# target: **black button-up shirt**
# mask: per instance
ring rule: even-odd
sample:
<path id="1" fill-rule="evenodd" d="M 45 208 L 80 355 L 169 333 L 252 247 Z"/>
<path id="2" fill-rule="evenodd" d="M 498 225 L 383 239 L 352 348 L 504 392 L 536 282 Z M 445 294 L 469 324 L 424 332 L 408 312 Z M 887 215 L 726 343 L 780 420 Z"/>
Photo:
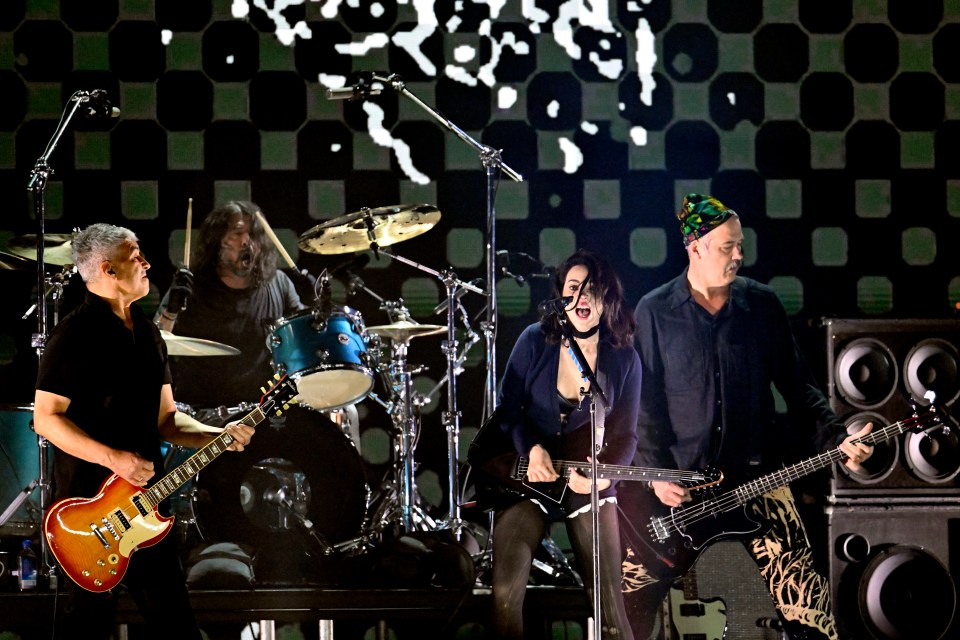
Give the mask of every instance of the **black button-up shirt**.
<path id="1" fill-rule="evenodd" d="M 837 445 L 845 435 L 844 424 L 837 418 L 804 361 L 795 340 L 785 310 L 772 289 L 751 279 L 739 277 L 732 283 L 730 299 L 718 314 L 712 316 L 690 296 L 686 272 L 642 297 L 635 310 L 638 326 L 636 344 L 643 368 L 637 465 L 694 470 L 716 465 L 729 474 L 753 476 L 804 457 L 787 442 L 807 442 L 812 454 Z M 776 420 L 775 388 L 785 401 L 788 417 L 786 429 Z"/>

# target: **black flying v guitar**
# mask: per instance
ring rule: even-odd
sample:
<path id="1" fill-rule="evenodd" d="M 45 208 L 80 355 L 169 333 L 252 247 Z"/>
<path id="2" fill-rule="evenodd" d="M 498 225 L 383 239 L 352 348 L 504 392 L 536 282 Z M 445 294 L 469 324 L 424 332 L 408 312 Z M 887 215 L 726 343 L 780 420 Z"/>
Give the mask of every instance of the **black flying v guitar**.
<path id="1" fill-rule="evenodd" d="M 646 567 L 659 577 L 680 575 L 689 568 L 709 543 L 725 538 L 746 537 L 760 534 L 761 525 L 750 515 L 752 501 L 768 492 L 787 485 L 791 482 L 844 460 L 845 455 L 836 448 L 718 494 L 712 494 L 708 488 L 700 496 L 713 496 L 671 509 L 664 515 L 653 515 L 645 530 L 650 539 L 638 547 L 637 551 Z M 940 413 L 932 403 L 932 392 L 927 392 L 932 404 L 921 413 L 865 435 L 856 442 L 873 446 L 909 431 L 922 432 L 941 423 Z M 651 502 L 651 510 L 662 513 L 668 509 L 654 497 Z"/>
<path id="2" fill-rule="evenodd" d="M 496 412 L 484 424 L 471 444 L 468 453 L 468 460 L 476 475 L 477 499 L 483 509 L 500 508 L 524 498 L 544 498 L 561 505 L 566 492 L 568 479 L 574 469 L 585 476 L 590 477 L 592 465 L 586 461 L 552 460 L 553 466 L 560 478 L 553 482 L 529 482 L 525 479 L 530 461 L 516 453 L 510 440 L 500 427 Z M 597 463 L 597 470 L 600 478 L 621 481 L 669 481 L 694 489 L 719 483 L 723 476 L 713 471 L 699 472 Z M 581 430 L 581 437 L 589 437 L 589 427 Z"/>

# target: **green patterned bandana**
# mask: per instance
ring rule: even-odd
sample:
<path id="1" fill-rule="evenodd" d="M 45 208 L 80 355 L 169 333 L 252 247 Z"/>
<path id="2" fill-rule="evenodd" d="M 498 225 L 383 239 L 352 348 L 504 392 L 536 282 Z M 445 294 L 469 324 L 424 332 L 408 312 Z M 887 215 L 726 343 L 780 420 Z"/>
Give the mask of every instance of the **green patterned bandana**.
<path id="1" fill-rule="evenodd" d="M 735 211 L 726 207 L 718 200 L 710 196 L 692 193 L 685 196 L 681 209 L 675 214 L 680 223 L 680 227 L 684 242 L 684 246 L 688 246 L 693 240 L 698 239 L 729 219 L 737 215 Z"/>

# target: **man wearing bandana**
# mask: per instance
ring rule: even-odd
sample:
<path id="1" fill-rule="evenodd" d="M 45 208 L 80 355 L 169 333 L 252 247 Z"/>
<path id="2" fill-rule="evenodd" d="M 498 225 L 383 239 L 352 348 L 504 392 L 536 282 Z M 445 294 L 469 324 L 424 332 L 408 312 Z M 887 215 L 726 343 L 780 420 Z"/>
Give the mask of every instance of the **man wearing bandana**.
<path id="1" fill-rule="evenodd" d="M 634 311 L 639 326 L 634 338 L 643 368 L 637 450 L 634 464 L 641 467 L 698 470 L 715 467 L 725 474 L 718 494 L 802 459 L 798 445 L 809 447 L 809 455 L 839 447 L 853 471 L 872 452 L 870 447 L 852 441 L 872 430 L 872 425 L 849 437 L 805 364 L 793 335 L 785 309 L 770 287 L 737 274 L 743 263 L 743 232 L 738 214 L 713 197 L 689 193 L 677 215 L 689 265 L 682 274 L 644 296 Z M 773 600 L 782 626 L 792 640 L 833 639 L 838 637 L 830 602 L 829 582 L 815 570 L 810 545 L 790 488 L 776 487 L 738 510 L 760 524 L 759 531 L 738 536 L 756 563 Z M 660 516 L 695 499 L 689 490 L 674 483 L 655 482 L 624 487 L 622 537 L 625 547 L 623 595 L 636 639 L 657 637 L 661 604 L 673 581 L 689 568 L 696 555 L 684 551 L 676 531 L 664 545 L 651 539 L 646 526 L 652 516 Z M 784 398 L 788 414 L 787 424 L 777 421 L 773 388 Z M 704 538 L 724 533 L 724 520 L 717 520 L 717 530 Z"/>

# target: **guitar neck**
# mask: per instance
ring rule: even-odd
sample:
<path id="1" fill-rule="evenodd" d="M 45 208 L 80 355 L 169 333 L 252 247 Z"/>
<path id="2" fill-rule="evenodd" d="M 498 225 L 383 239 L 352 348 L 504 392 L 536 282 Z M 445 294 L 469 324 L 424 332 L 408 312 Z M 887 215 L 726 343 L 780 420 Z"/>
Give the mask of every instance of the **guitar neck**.
<path id="1" fill-rule="evenodd" d="M 703 482 L 706 478 L 705 474 L 696 472 L 654 468 L 647 468 L 624 465 L 598 464 L 598 474 L 601 479 L 629 480 L 638 481 L 664 481 L 690 484 Z M 559 460 L 553 460 L 553 466 L 556 472 L 563 478 L 568 478 L 573 470 L 579 471 L 585 475 L 589 476 L 591 468 L 591 463 Z M 515 476 L 521 478 L 525 477 L 529 466 L 529 459 L 520 456 L 518 463 Z"/>
<path id="2" fill-rule="evenodd" d="M 725 504 L 730 509 L 737 507 L 774 489 L 785 486 L 789 483 L 842 461 L 846 457 L 838 447 L 744 484 L 718 497 L 716 502 Z M 873 431 L 853 442 L 872 446 L 884 442 L 921 424 L 930 416 L 928 415 L 921 417 L 914 417 L 908 420 L 899 421 L 877 431 Z"/>
<path id="3" fill-rule="evenodd" d="M 234 441 L 234 437 L 224 430 L 222 433 L 212 440 L 143 493 L 154 507 L 173 493 L 223 453 Z M 247 426 L 255 427 L 265 419 L 266 415 L 261 408 L 257 407 L 238 422 Z"/>

